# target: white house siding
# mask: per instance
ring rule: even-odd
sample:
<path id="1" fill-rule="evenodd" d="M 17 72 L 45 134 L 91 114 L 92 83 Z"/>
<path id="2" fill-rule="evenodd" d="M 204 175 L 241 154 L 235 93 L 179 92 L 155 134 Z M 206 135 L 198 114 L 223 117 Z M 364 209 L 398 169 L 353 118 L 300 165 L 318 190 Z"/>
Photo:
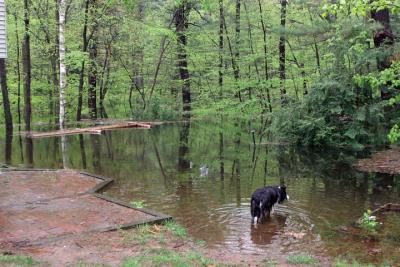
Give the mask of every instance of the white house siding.
<path id="1" fill-rule="evenodd" d="M 0 58 L 6 58 L 7 56 L 6 36 L 6 12 L 4 0 L 0 0 Z"/>

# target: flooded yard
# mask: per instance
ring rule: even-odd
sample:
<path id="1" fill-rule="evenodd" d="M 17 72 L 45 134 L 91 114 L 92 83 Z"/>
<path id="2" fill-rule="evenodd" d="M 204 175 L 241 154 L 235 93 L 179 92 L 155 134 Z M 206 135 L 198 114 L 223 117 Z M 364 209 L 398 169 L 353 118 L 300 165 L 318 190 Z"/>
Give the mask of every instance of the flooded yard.
<path id="1" fill-rule="evenodd" d="M 185 227 L 194 238 L 204 240 L 209 247 L 242 254 L 243 256 L 268 254 L 271 258 L 283 258 L 289 255 L 308 254 L 326 257 L 346 257 L 364 262 L 400 264 L 400 253 L 394 244 L 399 240 L 370 241 L 350 236 L 334 231 L 341 226 L 350 226 L 368 209 L 373 209 L 388 202 L 398 202 L 400 195 L 399 176 L 368 174 L 356 171 L 352 166 L 360 155 L 341 151 L 308 151 L 267 142 L 267 137 L 260 137 L 261 130 L 248 123 L 216 123 L 196 121 L 189 124 L 167 124 L 156 126 L 150 130 L 128 129 L 109 131 L 102 135 L 76 135 L 32 140 L 28 142 L 18 136 L 0 142 L 0 162 L 15 167 L 54 168 L 76 169 L 113 178 L 115 182 L 104 194 L 132 203 L 139 203 L 145 207 L 170 215 L 179 223 Z M 255 189 L 267 185 L 277 185 L 285 183 L 290 199 L 277 207 L 274 215 L 262 225 L 252 225 L 250 214 L 250 196 Z"/>

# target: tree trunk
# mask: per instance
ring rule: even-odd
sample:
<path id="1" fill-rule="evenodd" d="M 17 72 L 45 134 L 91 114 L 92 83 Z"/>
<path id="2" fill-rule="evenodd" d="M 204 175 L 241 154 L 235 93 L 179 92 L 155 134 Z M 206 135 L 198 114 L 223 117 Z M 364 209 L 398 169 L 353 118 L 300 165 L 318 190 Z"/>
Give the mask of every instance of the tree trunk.
<path id="1" fill-rule="evenodd" d="M 99 99 L 100 117 L 103 118 L 108 118 L 108 116 L 105 109 L 104 104 L 105 97 L 108 89 L 108 82 L 110 74 L 110 65 L 111 47 L 111 43 L 106 45 L 106 52 L 103 64 L 103 69 L 101 77 L 100 88 L 100 101 Z"/>
<path id="2" fill-rule="evenodd" d="M 259 7 L 260 19 L 261 24 L 263 33 L 263 38 L 264 58 L 264 63 L 265 81 L 267 82 L 269 80 L 268 67 L 267 46 L 267 33 L 266 28 L 263 17 L 263 12 L 261 2 L 262 1 L 258 0 Z M 269 88 L 266 84 L 267 94 L 267 98 L 269 111 L 272 112 L 272 108 L 270 90 Z"/>
<path id="3" fill-rule="evenodd" d="M 65 120 L 65 114 L 66 104 L 65 93 L 67 82 L 66 72 L 65 59 L 65 40 L 64 36 L 65 22 L 65 15 L 66 7 L 65 0 L 58 0 L 59 16 L 59 63 L 60 75 L 59 102 L 60 100 L 59 107 L 59 126 L 61 130 L 64 126 Z"/>
<path id="4" fill-rule="evenodd" d="M 232 46 L 229 36 L 229 35 L 225 19 L 224 15 L 223 17 L 223 21 L 225 32 L 226 37 L 230 55 L 231 61 L 235 82 L 238 84 L 239 78 L 240 78 L 239 75 L 238 68 L 236 60 Z M 240 94 L 235 94 L 235 97 L 239 97 L 240 102 L 241 101 L 241 97 Z"/>
<path id="5" fill-rule="evenodd" d="M 12 117 L 8 93 L 7 78 L 6 68 L 5 59 L 1 58 L 0 59 L 0 84 L 2 93 L 3 101 L 4 112 L 6 128 L 8 131 L 12 130 L 13 126 Z"/>
<path id="6" fill-rule="evenodd" d="M 144 89 L 143 62 L 144 64 L 144 48 L 143 44 L 139 42 L 137 42 L 137 46 L 134 47 L 133 56 L 133 76 L 136 89 L 140 92 L 141 97 L 142 95 L 143 106 L 143 110 L 147 109 L 146 108 L 146 101 Z M 138 6 L 137 21 L 143 23 L 144 19 L 144 16 L 145 6 L 143 1 L 138 2 Z"/>
<path id="7" fill-rule="evenodd" d="M 89 87 L 88 90 L 88 106 L 91 120 L 92 119 L 96 119 L 97 117 L 96 91 L 97 81 L 97 68 L 96 64 L 97 54 L 97 38 L 93 38 L 90 45 L 89 46 L 89 57 L 90 63 L 89 67 L 88 82 Z"/>
<path id="8" fill-rule="evenodd" d="M 224 40 L 223 36 L 224 24 L 223 19 L 224 13 L 223 0 L 219 0 L 219 15 L 220 13 L 219 22 L 219 82 L 220 90 L 219 95 L 222 100 L 222 94 L 223 94 L 222 90 L 223 84 L 223 60 Z"/>
<path id="9" fill-rule="evenodd" d="M 18 120 L 18 124 L 21 124 L 21 110 L 20 106 L 21 96 L 21 76 L 20 57 L 20 48 L 18 28 L 18 22 L 17 15 L 18 14 L 14 13 L 15 30 L 16 42 L 16 63 L 17 71 L 16 69 L 17 79 L 17 104 Z"/>
<path id="10" fill-rule="evenodd" d="M 374 40 L 375 47 L 380 47 L 384 45 L 392 46 L 394 44 L 395 38 L 390 26 L 390 15 L 389 10 L 390 9 L 386 8 L 381 10 L 375 10 L 371 11 L 371 16 L 375 21 L 380 23 L 383 25 L 383 29 L 381 29 L 374 33 L 373 41 Z M 390 55 L 383 55 L 377 59 L 377 66 L 379 71 L 389 68 L 391 64 L 390 59 Z M 384 100 L 390 99 L 392 97 L 390 93 L 382 89 L 381 92 L 381 99 Z"/>
<path id="11" fill-rule="evenodd" d="M 182 2 L 177 8 L 175 12 L 175 22 L 177 37 L 178 44 L 177 48 L 178 60 L 178 66 L 181 82 L 182 80 L 182 89 L 183 111 L 183 120 L 190 120 L 191 103 L 190 82 L 190 76 L 188 68 L 187 56 L 186 49 L 187 42 L 186 31 L 188 28 L 188 18 L 189 8 L 186 0 L 182 0 Z"/>
<path id="12" fill-rule="evenodd" d="M 53 46 L 54 50 L 52 56 L 50 57 L 52 69 L 53 81 L 54 88 L 53 97 L 54 119 L 55 123 L 59 123 L 59 115 L 60 109 L 59 104 L 59 97 L 60 89 L 59 85 L 60 85 L 58 77 L 59 75 L 58 69 L 59 65 L 59 32 L 60 31 L 56 30 L 55 39 L 55 43 L 54 47 L 51 41 L 51 37 L 49 34 L 48 41 L 49 46 Z M 59 8 L 57 8 L 55 10 L 55 20 L 58 27 L 59 27 Z M 58 1 L 60 0 L 55 0 L 56 4 L 57 7 L 58 7 Z"/>
<path id="13" fill-rule="evenodd" d="M 316 41 L 315 34 L 313 34 L 313 38 L 315 54 L 316 59 L 317 67 L 319 74 L 320 76 L 321 74 L 320 57 L 319 52 L 319 48 Z M 311 23 L 314 24 L 313 18 L 312 17 L 311 12 L 308 8 L 308 11 Z"/>
<path id="14" fill-rule="evenodd" d="M 281 27 L 280 29 L 279 48 L 279 65 L 280 83 L 280 87 L 281 103 L 282 107 L 287 102 L 286 97 L 285 81 L 286 77 L 285 68 L 285 61 L 286 55 L 285 50 L 286 36 L 285 32 L 286 18 L 286 10 L 287 0 L 281 0 L 281 19 L 280 23 Z"/>
<path id="15" fill-rule="evenodd" d="M 240 0 L 236 0 L 236 6 L 235 25 L 235 53 L 236 63 L 239 59 L 240 55 L 240 32 L 241 28 L 240 24 L 241 8 L 241 2 Z M 238 65 L 237 68 L 238 76 L 240 76 L 240 69 Z"/>
<path id="16" fill-rule="evenodd" d="M 187 157 L 189 152 L 189 140 L 190 124 L 190 120 L 186 120 L 181 127 L 180 132 L 179 144 L 178 157 L 178 171 L 185 171 L 190 169 L 191 167 L 190 161 Z"/>
<path id="17" fill-rule="evenodd" d="M 240 56 L 240 18 L 241 6 L 241 2 L 240 0 L 236 0 L 236 6 L 235 25 L 235 57 L 236 67 L 234 71 L 235 73 L 235 78 L 236 76 L 238 81 L 240 78 L 240 67 L 238 63 Z M 238 88 L 237 97 L 238 97 L 240 101 L 242 101 L 241 94 L 241 89 L 237 83 Z"/>
<path id="18" fill-rule="evenodd" d="M 31 66 L 30 43 L 30 24 L 29 15 L 30 17 L 29 3 L 28 5 L 29 0 L 24 0 L 24 25 L 25 29 L 22 50 L 23 48 L 23 63 L 24 85 L 24 105 L 25 113 L 24 111 L 25 127 L 26 131 L 30 131 L 31 127 Z"/>
<path id="19" fill-rule="evenodd" d="M 83 96 L 84 76 L 85 65 L 85 61 L 83 58 L 81 65 L 80 76 L 79 76 L 78 97 L 78 102 L 76 120 L 79 121 L 81 120 L 81 116 L 83 101 Z M 86 0 L 85 3 L 84 22 L 82 36 L 83 41 L 82 52 L 85 53 L 87 52 L 88 43 L 87 32 L 88 19 L 89 5 L 89 0 Z"/>

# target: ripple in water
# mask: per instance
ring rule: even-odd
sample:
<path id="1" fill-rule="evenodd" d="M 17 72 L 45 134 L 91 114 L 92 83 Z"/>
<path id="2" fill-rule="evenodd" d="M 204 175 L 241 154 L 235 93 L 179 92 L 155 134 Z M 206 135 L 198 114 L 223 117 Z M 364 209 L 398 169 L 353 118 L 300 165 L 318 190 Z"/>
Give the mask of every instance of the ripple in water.
<path id="1" fill-rule="evenodd" d="M 184 224 L 189 226 L 190 232 L 197 237 L 205 240 L 211 247 L 224 249 L 231 252 L 252 253 L 257 254 L 263 252 L 267 249 L 272 252 L 271 250 L 280 250 L 275 253 L 281 252 L 302 251 L 309 244 L 316 246 L 316 241 L 320 241 L 320 237 L 312 231 L 314 226 L 305 212 L 299 208 L 286 205 L 280 205 L 276 206 L 275 212 L 268 220 L 261 224 L 255 225 L 251 224 L 250 210 L 250 206 L 246 201 L 238 207 L 236 203 L 227 204 L 214 209 L 210 213 L 208 219 L 208 223 L 199 227 L 194 226 L 190 219 L 185 221 Z"/>

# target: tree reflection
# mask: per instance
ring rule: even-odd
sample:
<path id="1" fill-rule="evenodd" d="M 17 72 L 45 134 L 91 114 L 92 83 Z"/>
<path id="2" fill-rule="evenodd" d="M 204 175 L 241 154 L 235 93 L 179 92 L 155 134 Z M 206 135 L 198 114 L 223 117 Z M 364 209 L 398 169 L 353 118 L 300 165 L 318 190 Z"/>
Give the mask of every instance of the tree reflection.
<path id="1" fill-rule="evenodd" d="M 180 129 L 179 147 L 178 154 L 178 171 L 182 171 L 189 170 L 191 166 L 190 165 L 190 160 L 188 160 L 189 147 L 188 147 L 190 128 L 190 120 L 185 120 L 187 121 L 184 121 Z"/>

